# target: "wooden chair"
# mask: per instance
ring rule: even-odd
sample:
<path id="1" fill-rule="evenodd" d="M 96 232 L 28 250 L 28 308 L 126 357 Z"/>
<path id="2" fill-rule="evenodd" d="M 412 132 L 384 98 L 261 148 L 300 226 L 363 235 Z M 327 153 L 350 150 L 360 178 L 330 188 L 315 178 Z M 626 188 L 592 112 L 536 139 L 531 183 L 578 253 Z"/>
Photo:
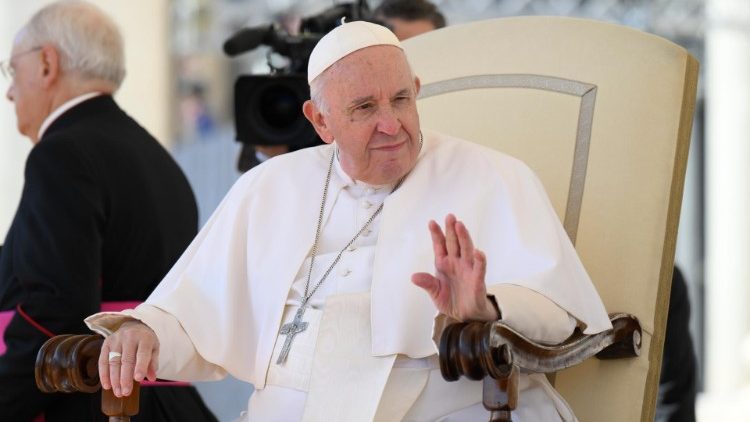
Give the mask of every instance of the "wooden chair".
<path id="1" fill-rule="evenodd" d="M 423 87 L 419 103 L 422 125 L 497 148 L 523 160 L 537 172 L 609 311 L 628 312 L 612 316 L 617 330 L 592 337 L 575 337 L 556 349 L 531 344 L 500 323 L 462 325 L 446 330 L 440 365 L 449 379 L 465 374 L 485 380 L 485 402 L 499 410 L 494 416 L 499 420 L 512 408 L 514 372 L 532 370 L 551 373 L 578 363 L 603 350 L 606 356 L 638 356 L 627 359 L 601 360 L 591 359 L 557 373 L 553 381 L 582 422 L 653 420 L 680 207 L 697 80 L 697 61 L 683 49 L 658 37 L 611 24 L 568 18 L 526 17 L 493 20 L 449 27 L 408 40 L 404 46 Z M 38 384 L 53 391 L 68 388 L 98 388 L 95 362 L 98 351 L 95 338 L 59 339 L 59 347 L 45 347 L 38 357 Z M 102 407 L 113 410 L 111 420 L 125 420 L 132 410 L 131 404 L 114 401 Z"/>
<path id="2" fill-rule="evenodd" d="M 441 367 L 447 380 L 463 375 L 485 380 L 485 404 L 494 409 L 493 420 L 507 418 L 514 404 L 514 378 L 518 371 L 554 373 L 553 382 L 582 422 L 653 420 L 669 296 L 677 230 L 696 90 L 698 62 L 680 46 L 658 37 L 618 25 L 587 20 L 552 17 L 523 17 L 497 19 L 453 26 L 412 38 L 404 43 L 411 64 L 422 83 L 419 105 L 422 126 L 478 142 L 522 159 L 539 175 L 567 232 L 609 311 L 625 312 L 635 317 L 611 314 L 617 330 L 592 337 L 575 337 L 556 349 L 532 344 L 501 323 L 459 325 L 445 330 L 442 341 Z M 608 360 L 587 359 L 613 343 L 604 353 L 608 357 L 628 356 L 632 358 Z"/>

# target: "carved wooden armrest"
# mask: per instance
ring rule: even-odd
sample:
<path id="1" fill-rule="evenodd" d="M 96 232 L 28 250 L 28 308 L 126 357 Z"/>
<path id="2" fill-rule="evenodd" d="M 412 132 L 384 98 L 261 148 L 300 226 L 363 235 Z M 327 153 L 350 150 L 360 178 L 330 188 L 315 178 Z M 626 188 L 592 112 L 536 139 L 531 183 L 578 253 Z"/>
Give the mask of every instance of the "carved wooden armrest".
<path id="1" fill-rule="evenodd" d="M 619 313 L 609 315 L 614 329 L 591 335 L 585 335 L 578 329 L 565 341 L 556 345 L 545 345 L 532 341 L 501 321 L 460 323 L 447 326 L 441 337 L 439 355 L 442 376 L 449 381 L 456 381 L 461 375 L 474 380 L 484 379 L 484 407 L 492 412 L 491 421 L 510 421 L 510 412 L 517 407 L 518 395 L 518 378 L 520 373 L 552 373 L 576 365 L 593 356 L 603 359 L 611 359 L 640 356 L 642 330 L 637 319 L 634 315 Z"/>
<path id="2" fill-rule="evenodd" d="M 52 338 L 46 342 L 38 352 L 35 368 L 35 377 L 38 388 L 45 393 L 63 392 L 68 393 L 77 392 L 94 393 L 101 388 L 98 371 L 98 360 L 103 341 L 102 337 L 98 335 L 60 335 Z M 139 408 L 139 383 L 134 382 L 133 391 L 128 397 L 120 398 L 115 397 L 111 389 L 102 391 L 102 412 L 109 417 L 109 422 L 130 422 L 130 416 L 137 415 Z"/>

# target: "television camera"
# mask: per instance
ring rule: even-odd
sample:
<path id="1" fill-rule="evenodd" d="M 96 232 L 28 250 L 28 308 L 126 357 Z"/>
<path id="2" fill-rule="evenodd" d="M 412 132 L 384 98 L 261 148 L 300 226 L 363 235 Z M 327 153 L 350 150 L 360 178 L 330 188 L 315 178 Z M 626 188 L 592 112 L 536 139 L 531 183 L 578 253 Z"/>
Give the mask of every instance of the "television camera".
<path id="1" fill-rule="evenodd" d="M 235 56 L 264 45 L 270 47 L 273 52 L 288 58 L 288 64 L 277 69 L 269 62 L 272 72 L 267 74 L 241 75 L 235 83 L 234 94 L 234 115 L 237 141 L 244 143 L 239 165 L 241 172 L 256 164 L 252 145 L 287 145 L 291 151 L 323 143 L 302 113 L 302 104 L 309 99 L 309 89 L 306 76 L 308 59 L 315 45 L 328 32 L 342 23 L 343 18 L 348 21 L 365 20 L 374 21 L 366 0 L 360 0 L 355 3 L 344 3 L 338 4 L 314 16 L 302 18 L 298 35 L 291 35 L 275 24 L 242 29 L 224 42 L 223 49 L 228 56 Z"/>

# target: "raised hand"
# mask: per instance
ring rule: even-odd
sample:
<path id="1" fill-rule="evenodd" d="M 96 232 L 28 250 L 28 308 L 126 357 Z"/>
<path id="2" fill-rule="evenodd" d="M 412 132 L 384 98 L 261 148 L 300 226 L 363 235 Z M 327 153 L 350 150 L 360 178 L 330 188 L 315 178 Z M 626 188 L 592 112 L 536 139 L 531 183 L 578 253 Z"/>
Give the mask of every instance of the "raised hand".
<path id="1" fill-rule="evenodd" d="M 427 291 L 440 312 L 454 319 L 461 321 L 473 320 L 486 321 L 495 320 L 499 317 L 493 305 L 486 296 L 485 276 L 486 272 L 486 257 L 479 249 L 475 249 L 470 235 L 464 224 L 456 219 L 453 214 L 447 214 L 445 221 L 445 233 L 435 221 L 430 221 L 428 226 L 432 237 L 435 259 L 435 275 L 427 273 L 414 273 L 411 282 Z"/>
<path id="2" fill-rule="evenodd" d="M 158 362 L 159 342 L 154 332 L 146 325 L 138 321 L 127 321 L 114 333 L 105 339 L 103 344 L 98 362 L 99 373 L 102 388 L 107 389 L 112 388 L 116 397 L 128 396 L 133 391 L 133 381 L 141 382 L 145 378 L 155 382 Z"/>

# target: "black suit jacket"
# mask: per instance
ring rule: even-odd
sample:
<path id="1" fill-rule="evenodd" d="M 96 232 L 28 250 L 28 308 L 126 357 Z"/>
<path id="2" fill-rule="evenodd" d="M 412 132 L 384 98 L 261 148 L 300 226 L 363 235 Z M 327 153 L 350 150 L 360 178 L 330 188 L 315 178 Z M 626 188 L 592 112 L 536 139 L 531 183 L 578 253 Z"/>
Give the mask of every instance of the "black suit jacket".
<path id="1" fill-rule="evenodd" d="M 197 208 L 192 191 L 184 175 L 165 149 L 142 127 L 118 107 L 111 96 L 103 95 L 88 100 L 74 107 L 55 120 L 29 154 L 25 169 L 25 182 L 20 203 L 0 255 L 0 310 L 18 310 L 4 334 L 8 351 L 0 357 L 0 420 L 25 421 L 45 410 L 47 422 L 58 420 L 91 420 L 98 412 L 98 403 L 87 396 L 41 394 L 33 382 L 36 352 L 51 334 L 88 333 L 82 319 L 99 310 L 101 301 L 144 300 L 197 233 Z"/>

